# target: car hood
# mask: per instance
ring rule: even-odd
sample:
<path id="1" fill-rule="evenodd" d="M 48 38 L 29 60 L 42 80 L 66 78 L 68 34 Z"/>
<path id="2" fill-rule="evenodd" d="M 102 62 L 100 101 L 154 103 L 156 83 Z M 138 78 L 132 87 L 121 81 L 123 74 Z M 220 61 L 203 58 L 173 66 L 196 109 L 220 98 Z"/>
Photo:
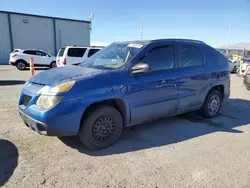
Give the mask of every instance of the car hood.
<path id="1" fill-rule="evenodd" d="M 35 83 L 43 85 L 54 86 L 67 81 L 83 79 L 84 78 L 93 76 L 101 73 L 106 71 L 98 69 L 94 69 L 78 66 L 63 66 L 65 67 L 61 67 L 55 68 L 45 71 L 42 72 L 37 75 L 33 76 L 29 81 Z"/>

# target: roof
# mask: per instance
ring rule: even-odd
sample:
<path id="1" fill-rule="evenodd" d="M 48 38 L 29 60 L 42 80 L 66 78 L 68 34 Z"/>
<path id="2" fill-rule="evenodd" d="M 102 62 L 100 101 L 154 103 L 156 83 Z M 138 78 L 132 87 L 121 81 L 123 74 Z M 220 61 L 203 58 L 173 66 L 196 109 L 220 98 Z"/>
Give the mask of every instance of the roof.
<path id="1" fill-rule="evenodd" d="M 92 23 L 89 21 L 74 19 L 65 18 L 53 17 L 47 16 L 37 15 L 22 13 L 15 12 L 5 11 L 1 11 L 0 9 L 0 13 L 13 14 L 26 16 L 30 16 L 44 18 L 54 19 L 61 20 L 73 21 L 77 22 L 88 23 Z"/>

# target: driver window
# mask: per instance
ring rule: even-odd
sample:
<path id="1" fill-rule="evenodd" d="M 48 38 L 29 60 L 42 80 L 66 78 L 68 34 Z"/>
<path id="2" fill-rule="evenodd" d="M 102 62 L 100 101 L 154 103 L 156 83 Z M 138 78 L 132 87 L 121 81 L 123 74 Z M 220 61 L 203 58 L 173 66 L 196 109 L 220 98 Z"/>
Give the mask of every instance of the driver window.
<path id="1" fill-rule="evenodd" d="M 180 44 L 180 65 L 181 67 L 185 67 L 202 66 L 203 65 L 203 61 L 202 56 L 200 52 L 195 46 L 186 44 L 182 44 L 181 46 Z"/>
<path id="2" fill-rule="evenodd" d="M 166 46 L 158 47 L 151 50 L 148 53 L 140 62 L 143 63 L 145 63 L 149 65 L 152 71 L 155 71 L 166 70 L 174 68 L 174 50 L 173 45 L 168 45 Z"/>

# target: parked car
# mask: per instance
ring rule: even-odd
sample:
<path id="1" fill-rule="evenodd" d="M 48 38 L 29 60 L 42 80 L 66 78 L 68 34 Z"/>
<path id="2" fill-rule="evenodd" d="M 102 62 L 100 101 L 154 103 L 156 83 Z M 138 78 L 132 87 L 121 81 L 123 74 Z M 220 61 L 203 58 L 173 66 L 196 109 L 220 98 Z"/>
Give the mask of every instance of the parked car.
<path id="1" fill-rule="evenodd" d="M 247 90 L 250 90 L 250 67 L 249 65 L 245 73 L 244 78 L 243 84 L 244 83 Z"/>
<path id="2" fill-rule="evenodd" d="M 94 46 L 90 47 L 72 46 L 65 46 L 67 47 L 62 47 L 59 51 L 57 55 L 56 61 L 58 67 L 62 66 L 71 65 L 77 65 L 79 64 L 100 50 L 103 47 L 96 47 Z"/>
<path id="3" fill-rule="evenodd" d="M 246 71 L 250 65 L 250 61 L 246 61 L 242 63 L 241 64 L 238 68 L 237 71 L 237 75 L 239 76 L 243 76 L 244 77 L 246 73 Z"/>
<path id="4" fill-rule="evenodd" d="M 231 73 L 236 73 L 237 72 L 237 68 L 240 66 L 240 62 L 228 59 L 230 60 L 228 60 L 229 62 L 229 69 Z"/>
<path id="5" fill-rule="evenodd" d="M 179 39 L 162 39 L 160 40 L 113 43 L 95 54 L 80 65 L 76 66 L 61 67 L 40 73 L 32 77 L 25 85 L 21 93 L 18 106 L 20 114 L 26 125 L 41 134 L 52 136 L 61 136 L 78 135 L 85 146 L 90 149 L 101 149 L 114 143 L 120 136 L 124 127 L 130 126 L 160 118 L 195 111 L 199 111 L 205 118 L 212 118 L 218 115 L 223 102 L 230 96 L 230 75 L 227 59 L 215 49 L 200 41 Z M 112 59 L 109 55 L 114 53 L 116 54 Z"/>
<path id="6" fill-rule="evenodd" d="M 48 67 L 52 68 L 56 67 L 56 58 L 45 52 L 41 50 L 28 49 L 22 50 L 24 49 L 15 49 L 11 54 L 10 52 L 10 57 L 9 64 L 17 67 L 17 69 L 22 70 L 26 69 L 26 67 L 29 67 L 29 58 L 31 55 L 34 59 L 34 65 L 37 67 Z"/>

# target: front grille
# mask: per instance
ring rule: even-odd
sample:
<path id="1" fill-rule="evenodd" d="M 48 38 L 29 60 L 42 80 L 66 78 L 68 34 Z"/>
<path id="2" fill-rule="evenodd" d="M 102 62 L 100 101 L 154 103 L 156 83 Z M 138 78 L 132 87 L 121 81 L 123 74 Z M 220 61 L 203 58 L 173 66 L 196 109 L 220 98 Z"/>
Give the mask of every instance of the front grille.
<path id="1" fill-rule="evenodd" d="M 22 103 L 23 105 L 27 106 L 30 101 L 32 97 L 27 95 L 24 95 Z"/>

